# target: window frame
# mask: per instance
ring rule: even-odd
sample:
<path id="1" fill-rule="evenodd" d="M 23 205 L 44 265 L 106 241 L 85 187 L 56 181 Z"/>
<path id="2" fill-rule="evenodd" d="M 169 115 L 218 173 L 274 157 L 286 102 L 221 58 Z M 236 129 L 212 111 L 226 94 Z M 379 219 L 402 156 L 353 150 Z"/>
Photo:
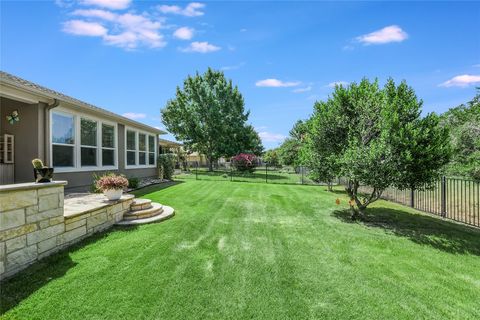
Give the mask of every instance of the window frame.
<path id="1" fill-rule="evenodd" d="M 157 168 L 157 159 L 158 149 L 157 151 L 158 142 L 156 136 L 156 134 L 146 131 L 134 128 L 134 127 L 125 126 L 124 134 L 125 148 L 124 153 L 125 169 L 148 168 Z M 136 148 L 135 150 L 127 149 L 127 131 L 135 132 L 135 144 Z M 135 151 L 135 165 L 127 165 L 127 154 L 128 150 L 129 152 Z M 144 134 L 146 138 L 146 142 L 145 144 L 146 150 L 144 151 L 140 151 L 139 135 Z M 146 156 L 146 161 L 144 165 L 139 165 L 139 156 L 140 152 L 144 152 Z M 150 152 L 148 142 L 149 136 L 153 136 L 154 140 L 154 150 Z M 154 164 L 149 164 L 149 157 L 148 159 L 150 153 L 154 153 Z"/>
<path id="2" fill-rule="evenodd" d="M 55 168 L 55 172 L 61 173 L 66 172 L 78 172 L 99 171 L 118 170 L 118 125 L 116 122 L 107 120 L 97 117 L 74 111 L 61 107 L 57 107 L 49 112 L 49 139 L 50 151 L 49 149 L 50 160 L 49 164 Z M 53 164 L 53 144 L 60 145 L 72 146 L 69 144 L 53 143 L 53 123 L 52 118 L 55 113 L 61 115 L 73 117 L 74 127 L 74 154 L 73 167 L 54 167 Z M 96 122 L 96 141 L 97 145 L 94 147 L 81 144 L 81 119 L 83 119 Z M 81 166 L 81 147 L 86 148 L 96 148 L 96 166 Z M 114 127 L 114 148 L 103 148 L 102 143 L 102 125 L 105 124 Z M 103 166 L 102 155 L 102 149 L 107 149 L 114 150 L 114 165 Z"/>

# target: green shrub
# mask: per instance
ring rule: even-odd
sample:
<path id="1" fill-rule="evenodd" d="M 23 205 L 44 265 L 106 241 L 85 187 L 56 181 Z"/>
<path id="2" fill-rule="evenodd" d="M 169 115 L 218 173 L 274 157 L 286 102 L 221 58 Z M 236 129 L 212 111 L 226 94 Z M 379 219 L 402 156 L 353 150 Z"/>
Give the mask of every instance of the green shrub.
<path id="1" fill-rule="evenodd" d="M 174 172 L 174 166 L 176 157 L 175 154 L 160 154 L 158 157 L 157 165 L 159 169 L 160 173 L 160 178 L 164 179 L 171 180 Z"/>
<path id="2" fill-rule="evenodd" d="M 134 189 L 138 188 L 139 183 L 139 179 L 135 177 L 130 177 L 132 178 L 128 178 L 128 184 L 129 188 Z"/>

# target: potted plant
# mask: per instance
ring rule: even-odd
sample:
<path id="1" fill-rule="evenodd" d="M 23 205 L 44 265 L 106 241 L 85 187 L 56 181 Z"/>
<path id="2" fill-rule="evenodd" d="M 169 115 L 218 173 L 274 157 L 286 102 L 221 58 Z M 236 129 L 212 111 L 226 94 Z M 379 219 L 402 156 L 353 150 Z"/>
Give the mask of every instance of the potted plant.
<path id="1" fill-rule="evenodd" d="M 96 185 L 97 189 L 101 190 L 107 198 L 108 200 L 112 201 L 120 199 L 122 195 L 124 188 L 128 187 L 128 180 L 122 175 L 117 175 L 110 173 L 111 174 L 106 174 L 102 176 L 96 181 Z"/>
<path id="2" fill-rule="evenodd" d="M 38 183 L 44 183 L 51 182 L 53 178 L 53 176 L 54 168 L 49 167 L 44 165 L 41 159 L 33 159 L 32 162 L 34 174 L 35 182 Z"/>

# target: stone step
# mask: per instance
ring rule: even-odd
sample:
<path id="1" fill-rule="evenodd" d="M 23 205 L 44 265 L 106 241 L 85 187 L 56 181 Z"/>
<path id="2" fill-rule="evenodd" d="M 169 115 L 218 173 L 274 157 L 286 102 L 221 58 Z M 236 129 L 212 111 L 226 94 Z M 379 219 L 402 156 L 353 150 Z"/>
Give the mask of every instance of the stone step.
<path id="1" fill-rule="evenodd" d="M 139 210 L 148 209 L 152 207 L 151 200 L 149 199 L 135 199 L 132 203 L 130 207 L 131 212 L 132 211 L 136 211 Z"/>
<path id="2" fill-rule="evenodd" d="M 163 206 L 163 211 L 161 214 L 154 216 L 146 218 L 131 220 L 123 220 L 119 222 L 116 223 L 116 225 L 127 226 L 137 225 L 150 223 L 159 222 L 170 218 L 174 216 L 174 209 L 171 207 L 167 206 Z"/>
<path id="3" fill-rule="evenodd" d="M 123 220 L 130 220 L 146 218 L 158 215 L 162 213 L 163 211 L 163 207 L 161 204 L 157 203 L 151 203 L 150 207 L 151 208 L 132 211 L 130 211 L 124 214 L 123 218 L 125 219 Z"/>

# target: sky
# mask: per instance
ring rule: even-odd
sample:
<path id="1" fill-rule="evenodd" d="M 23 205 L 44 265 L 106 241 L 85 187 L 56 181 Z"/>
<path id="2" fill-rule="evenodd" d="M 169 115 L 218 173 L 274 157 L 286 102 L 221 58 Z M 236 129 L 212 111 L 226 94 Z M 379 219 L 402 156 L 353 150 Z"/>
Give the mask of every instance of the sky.
<path id="1" fill-rule="evenodd" d="M 259 133 L 266 148 L 276 147 L 282 142 L 295 122 L 310 117 L 315 101 L 328 99 L 336 83 L 346 84 L 359 81 L 364 77 L 378 79 L 382 84 L 390 77 L 399 82 L 405 79 L 423 101 L 423 112 L 442 112 L 470 100 L 475 94 L 475 86 L 480 86 L 480 2 L 254 2 L 184 2 L 112 0 L 4 1 L 0 1 L 0 66 L 2 70 L 152 126 L 162 128 L 160 112 L 187 76 L 202 73 L 209 67 L 223 71 L 243 93 L 246 109 L 251 111 L 249 121 Z M 170 133 L 163 138 L 175 139 Z"/>

